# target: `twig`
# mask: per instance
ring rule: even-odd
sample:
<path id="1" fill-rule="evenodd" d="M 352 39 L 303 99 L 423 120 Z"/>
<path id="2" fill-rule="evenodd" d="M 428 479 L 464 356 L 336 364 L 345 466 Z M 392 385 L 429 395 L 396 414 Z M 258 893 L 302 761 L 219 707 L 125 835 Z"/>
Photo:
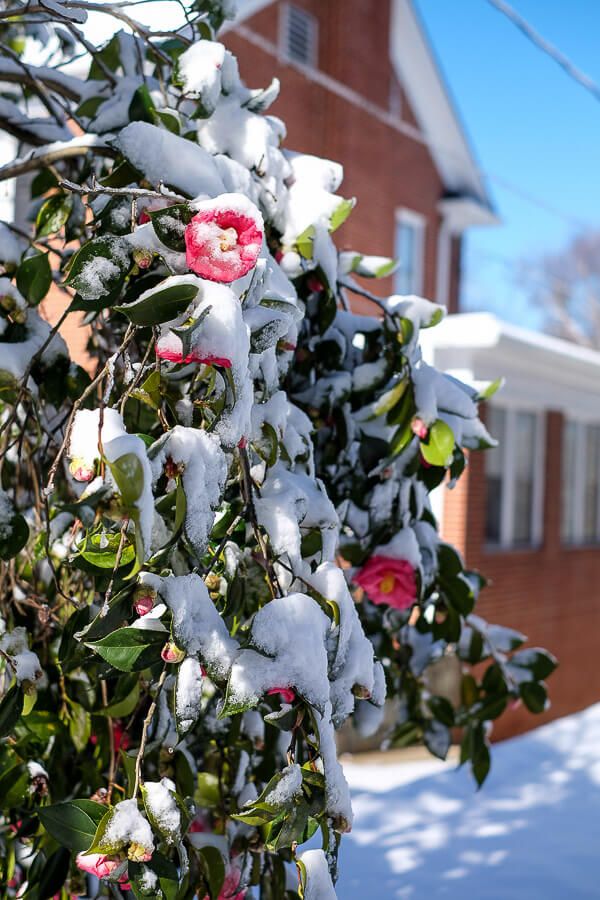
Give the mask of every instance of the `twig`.
<path id="1" fill-rule="evenodd" d="M 264 559 L 267 578 L 273 597 L 281 596 L 282 592 L 276 575 L 264 537 L 260 529 L 256 513 L 253 496 L 253 488 L 247 451 L 245 448 L 240 448 L 239 453 L 242 475 L 242 490 L 255 537 Z"/>
<path id="2" fill-rule="evenodd" d="M 74 403 L 65 428 L 65 433 L 55 459 L 50 469 L 48 480 L 45 490 L 47 496 L 51 494 L 54 488 L 54 482 L 59 463 L 67 447 L 74 419 L 77 412 L 83 403 L 93 392 L 109 371 L 110 359 L 91 383 L 87 387 L 82 394 Z M 137 330 L 136 326 L 130 325 L 120 346 L 114 356 L 118 358 L 132 340 Z"/>
<path id="3" fill-rule="evenodd" d="M 37 169 L 45 167 L 52 163 L 76 156 L 83 156 L 89 153 L 94 153 L 115 159 L 118 155 L 118 151 L 107 144 L 97 135 L 90 135 L 86 138 L 76 138 L 72 141 L 58 142 L 44 145 L 35 149 L 21 159 L 16 159 L 5 165 L 0 167 L 0 181 L 7 180 Z"/>
<path id="4" fill-rule="evenodd" d="M 136 758 L 135 765 L 135 779 L 132 797 L 136 798 L 142 781 L 141 776 L 141 771 L 142 761 L 146 746 L 148 731 L 152 721 L 156 708 L 158 698 L 167 676 L 167 664 L 165 664 L 157 685 L 156 692 L 143 723 L 140 744 Z"/>
<path id="5" fill-rule="evenodd" d="M 167 191 L 161 190 L 157 191 L 149 189 L 127 188 L 116 188 L 106 187 L 100 184 L 93 178 L 92 185 L 79 185 L 66 179 L 59 182 L 59 186 L 64 188 L 69 191 L 84 196 L 94 196 L 103 194 L 115 196 L 121 196 L 137 198 L 148 197 L 159 199 L 165 199 L 177 200 L 183 202 L 189 199 L 180 195 Z"/>

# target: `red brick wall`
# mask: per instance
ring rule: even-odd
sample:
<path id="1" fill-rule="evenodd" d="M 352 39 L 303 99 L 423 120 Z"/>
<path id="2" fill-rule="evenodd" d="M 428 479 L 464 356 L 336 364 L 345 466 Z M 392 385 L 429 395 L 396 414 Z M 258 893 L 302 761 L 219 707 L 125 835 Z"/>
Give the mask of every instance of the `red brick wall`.
<path id="1" fill-rule="evenodd" d="M 285 64 L 277 53 L 262 49 L 234 30 L 226 34 L 225 41 L 238 58 L 242 76 L 252 88 L 267 84 L 276 75 L 281 81 L 281 95 L 269 111 L 285 120 L 288 131 L 287 147 L 337 160 L 344 165 L 345 175 L 341 191 L 343 195 L 358 197 L 357 207 L 336 237 L 341 248 L 393 256 L 395 212 L 398 207 L 405 207 L 426 216 L 427 224 L 425 242 L 424 294 L 435 300 L 438 233 L 441 221 L 437 206 L 444 193 L 444 187 L 427 147 L 312 80 L 297 68 Z M 306 9 L 317 18 L 319 29 L 319 70 L 349 87 L 384 112 L 388 112 L 391 80 L 394 76 L 389 58 L 389 0 L 371 4 L 358 0 L 295 0 L 295 5 Z M 245 27 L 276 45 L 283 3 L 276 2 L 244 23 Z M 456 309 L 459 289 L 460 239 L 454 239 L 449 304 Z M 416 120 L 406 97 L 402 94 L 402 119 L 413 126 Z M 386 294 L 392 291 L 392 279 L 369 285 L 377 293 Z"/>
<path id="2" fill-rule="evenodd" d="M 489 621 L 516 628 L 528 636 L 530 645 L 545 647 L 558 657 L 560 666 L 548 681 L 551 708 L 541 716 L 533 716 L 524 708 L 508 712 L 495 724 L 493 738 L 499 739 L 527 730 L 543 722 L 574 712 L 600 700 L 600 668 L 598 664 L 598 636 L 600 629 L 600 547 L 567 547 L 562 544 L 560 533 L 561 509 L 561 442 L 563 418 L 559 412 L 549 412 L 546 417 L 546 428 L 544 533 L 542 545 L 534 550 L 501 551 L 485 547 L 485 452 L 470 454 L 470 464 L 459 486 L 445 495 L 443 533 L 459 547 L 470 567 L 480 570 L 491 583 L 482 593 L 478 611 Z"/>

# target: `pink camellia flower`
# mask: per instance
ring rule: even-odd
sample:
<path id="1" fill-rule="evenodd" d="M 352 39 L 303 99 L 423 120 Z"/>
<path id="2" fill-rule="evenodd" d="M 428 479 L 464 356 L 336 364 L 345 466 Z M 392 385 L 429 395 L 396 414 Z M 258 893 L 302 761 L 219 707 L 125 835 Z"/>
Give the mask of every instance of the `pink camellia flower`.
<path id="1" fill-rule="evenodd" d="M 282 702 L 290 704 L 295 700 L 296 696 L 295 692 L 292 688 L 286 687 L 274 687 L 266 692 L 269 695 L 281 695 Z"/>
<path id="2" fill-rule="evenodd" d="M 428 433 L 428 428 L 424 421 L 418 417 L 414 417 L 411 423 L 411 429 L 416 436 L 423 441 L 427 437 Z"/>
<path id="3" fill-rule="evenodd" d="M 240 891 L 241 874 L 240 870 L 234 865 L 229 865 L 221 890 L 218 896 L 218 900 L 244 900 L 247 892 L 245 888 Z M 209 900 L 208 894 L 202 900 Z"/>
<path id="4" fill-rule="evenodd" d="M 110 877 L 115 871 L 122 864 L 123 860 L 119 857 L 109 856 L 104 854 L 92 853 L 86 854 L 81 852 L 76 859 L 76 863 L 79 869 L 102 879 Z M 124 874 L 118 878 L 118 882 L 123 885 L 127 882 L 127 875 Z"/>
<path id="5" fill-rule="evenodd" d="M 74 457 L 69 464 L 69 471 L 75 480 L 81 482 L 89 482 L 94 478 L 95 470 L 94 465 L 90 465 L 86 460 L 81 457 Z"/>
<path id="6" fill-rule="evenodd" d="M 161 654 L 161 658 L 168 663 L 180 663 L 185 657 L 185 652 L 176 645 L 173 641 L 169 641 L 162 649 Z"/>
<path id="7" fill-rule="evenodd" d="M 415 571 L 412 565 L 406 560 L 380 555 L 373 555 L 354 577 L 354 581 L 365 591 L 371 601 L 377 604 L 385 604 L 397 609 L 401 610 L 410 608 L 417 600 L 417 589 Z"/>
<path id="8" fill-rule="evenodd" d="M 232 364 L 231 360 L 227 358 L 201 354 L 194 350 L 184 357 L 182 349 L 177 349 L 170 345 L 170 341 L 159 339 L 156 345 L 156 354 L 158 358 L 177 363 L 189 363 L 194 362 L 207 365 L 214 365 L 226 368 L 231 368 Z"/>
<path id="9" fill-rule="evenodd" d="M 203 201 L 196 205 L 197 211 L 185 229 L 186 260 L 189 268 L 201 277 L 217 282 L 230 283 L 243 276 L 255 266 L 262 244 L 264 227 L 261 214 L 250 201 L 238 194 L 224 194 L 214 200 Z"/>

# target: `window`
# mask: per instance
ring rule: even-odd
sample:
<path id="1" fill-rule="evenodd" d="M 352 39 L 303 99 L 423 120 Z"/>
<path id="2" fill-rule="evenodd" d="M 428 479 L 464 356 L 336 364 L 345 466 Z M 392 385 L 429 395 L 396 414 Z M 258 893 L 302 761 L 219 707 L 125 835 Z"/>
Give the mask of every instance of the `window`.
<path id="1" fill-rule="evenodd" d="M 281 8 L 283 12 L 281 42 L 284 57 L 288 60 L 313 67 L 317 65 L 318 28 L 317 21 L 311 14 L 302 9 L 291 4 L 288 4 Z"/>
<path id="2" fill-rule="evenodd" d="M 493 406 L 488 409 L 487 428 L 499 442 L 499 446 L 486 451 L 486 511 L 485 534 L 486 542 L 495 545 L 516 547 L 538 545 L 542 537 L 542 516 L 544 473 L 543 468 L 543 418 L 535 413 Z"/>
<path id="3" fill-rule="evenodd" d="M 425 220 L 421 215 L 407 210 L 402 210 L 397 213 L 394 255 L 399 264 L 394 277 L 394 291 L 400 295 L 419 294 L 423 291 L 423 260 L 424 252 Z"/>
<path id="4" fill-rule="evenodd" d="M 600 541 L 600 425 L 594 424 L 589 425 L 566 420 L 563 426 L 562 451 L 562 502 L 561 525 L 562 540 L 568 543 L 591 543 Z"/>

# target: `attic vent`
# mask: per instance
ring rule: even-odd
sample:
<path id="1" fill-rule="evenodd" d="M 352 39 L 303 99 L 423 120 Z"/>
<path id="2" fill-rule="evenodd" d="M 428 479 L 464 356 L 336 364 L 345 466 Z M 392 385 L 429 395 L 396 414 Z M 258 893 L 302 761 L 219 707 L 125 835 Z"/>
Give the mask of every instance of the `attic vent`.
<path id="1" fill-rule="evenodd" d="M 289 4 L 285 8 L 282 40 L 284 56 L 291 61 L 315 67 L 317 63 L 317 21 L 313 16 L 304 10 Z"/>

